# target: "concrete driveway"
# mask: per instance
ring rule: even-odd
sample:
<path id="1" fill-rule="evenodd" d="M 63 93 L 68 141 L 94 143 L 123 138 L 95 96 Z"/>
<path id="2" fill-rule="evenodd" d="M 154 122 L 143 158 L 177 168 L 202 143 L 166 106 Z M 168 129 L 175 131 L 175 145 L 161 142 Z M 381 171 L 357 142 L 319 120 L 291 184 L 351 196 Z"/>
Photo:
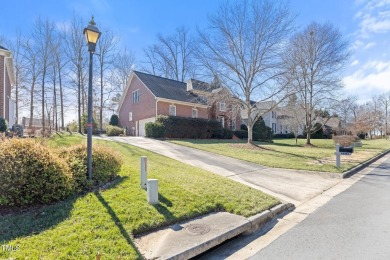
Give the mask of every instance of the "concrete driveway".
<path id="1" fill-rule="evenodd" d="M 130 144 L 165 156 L 182 162 L 220 175 L 239 182 L 269 194 L 277 198 L 283 202 L 288 202 L 292 203 L 296 206 L 298 206 L 337 184 L 342 180 L 337 174 L 327 173 L 318 173 L 306 171 L 281 169 L 277 168 L 270 168 L 252 163 L 199 150 L 175 144 L 169 142 L 140 137 L 102 137 L 103 139 Z"/>

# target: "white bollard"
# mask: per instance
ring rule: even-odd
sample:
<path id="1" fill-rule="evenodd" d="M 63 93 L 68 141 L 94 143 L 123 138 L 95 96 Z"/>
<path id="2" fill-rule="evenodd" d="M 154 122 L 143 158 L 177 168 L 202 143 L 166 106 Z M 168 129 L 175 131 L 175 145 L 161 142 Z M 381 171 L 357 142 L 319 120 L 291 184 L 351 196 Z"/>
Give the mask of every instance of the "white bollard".
<path id="1" fill-rule="evenodd" d="M 147 199 L 150 204 L 158 204 L 158 180 L 156 179 L 148 179 L 147 182 Z"/>
<path id="2" fill-rule="evenodd" d="M 339 168 L 340 168 L 340 144 L 337 143 L 336 146 L 336 167 Z"/>
<path id="3" fill-rule="evenodd" d="M 145 156 L 141 156 L 140 162 L 140 166 L 141 172 L 140 174 L 141 188 L 146 189 L 147 189 L 147 157 Z"/>

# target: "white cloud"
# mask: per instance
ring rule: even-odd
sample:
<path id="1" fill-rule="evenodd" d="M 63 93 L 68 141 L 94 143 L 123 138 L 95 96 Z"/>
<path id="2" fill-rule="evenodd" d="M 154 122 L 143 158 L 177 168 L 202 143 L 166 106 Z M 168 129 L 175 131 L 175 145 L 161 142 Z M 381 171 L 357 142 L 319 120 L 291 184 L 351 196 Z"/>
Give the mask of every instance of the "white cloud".
<path id="1" fill-rule="evenodd" d="M 364 47 L 364 49 L 368 49 L 376 45 L 376 43 L 374 42 L 371 42 L 367 43 Z"/>
<path id="2" fill-rule="evenodd" d="M 357 94 L 362 97 L 372 96 L 383 93 L 389 91 L 390 73 L 390 61 L 381 61 L 377 60 L 375 61 L 371 61 L 365 64 L 359 68 L 356 72 L 343 78 L 344 85 L 347 92 Z"/>
<path id="3" fill-rule="evenodd" d="M 354 60 L 351 64 L 351 66 L 355 66 L 359 64 L 359 61 L 358 60 Z"/>
<path id="4" fill-rule="evenodd" d="M 364 38 L 368 37 L 372 33 L 385 33 L 390 31 L 390 0 L 374 0 L 362 3 L 358 5 L 362 4 L 362 8 L 355 14 L 355 19 L 360 20 L 359 26 L 360 30 L 360 35 Z"/>

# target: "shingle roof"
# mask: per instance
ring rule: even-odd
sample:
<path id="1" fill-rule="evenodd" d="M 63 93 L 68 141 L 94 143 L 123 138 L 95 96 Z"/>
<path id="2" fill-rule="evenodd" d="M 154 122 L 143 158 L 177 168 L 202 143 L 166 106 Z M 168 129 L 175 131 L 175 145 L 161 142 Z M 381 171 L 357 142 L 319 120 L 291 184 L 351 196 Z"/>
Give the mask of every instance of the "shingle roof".
<path id="1" fill-rule="evenodd" d="M 0 45 L 0 49 L 2 49 L 8 51 L 10 51 L 4 47 Z"/>
<path id="2" fill-rule="evenodd" d="M 196 90 L 210 92 L 215 89 L 219 88 L 218 86 L 214 86 L 208 83 L 194 79 L 191 79 L 193 89 Z"/>
<path id="3" fill-rule="evenodd" d="M 174 100 L 185 102 L 203 104 L 207 104 L 201 99 L 197 95 L 187 91 L 187 87 L 186 83 L 157 76 L 152 75 L 137 71 L 133 71 L 143 83 L 150 89 L 153 94 L 157 97 Z"/>

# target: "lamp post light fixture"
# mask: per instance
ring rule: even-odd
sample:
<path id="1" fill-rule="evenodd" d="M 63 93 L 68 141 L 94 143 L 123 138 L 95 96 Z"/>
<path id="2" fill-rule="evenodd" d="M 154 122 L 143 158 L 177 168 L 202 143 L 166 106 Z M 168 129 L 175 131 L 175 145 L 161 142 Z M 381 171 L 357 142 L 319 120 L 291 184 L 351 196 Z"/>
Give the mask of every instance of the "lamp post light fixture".
<path id="1" fill-rule="evenodd" d="M 89 69 L 89 74 L 88 97 L 88 117 L 86 126 L 87 128 L 87 163 L 88 179 L 92 181 L 92 122 L 92 102 L 93 104 L 92 95 L 92 83 L 93 53 L 95 52 L 96 44 L 101 34 L 95 24 L 93 15 L 92 18 L 88 26 L 84 29 L 84 33 L 88 46 L 88 50 L 90 54 Z"/>

